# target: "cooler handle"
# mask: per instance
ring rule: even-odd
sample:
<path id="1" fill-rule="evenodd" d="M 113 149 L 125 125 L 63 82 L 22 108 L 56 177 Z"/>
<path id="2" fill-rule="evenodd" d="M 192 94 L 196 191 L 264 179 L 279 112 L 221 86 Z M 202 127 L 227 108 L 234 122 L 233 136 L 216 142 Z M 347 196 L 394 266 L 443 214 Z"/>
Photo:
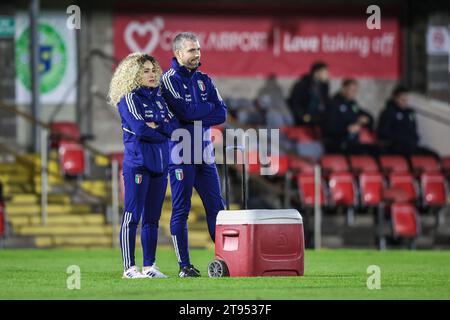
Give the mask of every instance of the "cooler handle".
<path id="1" fill-rule="evenodd" d="M 248 137 L 247 136 L 243 146 L 226 146 L 225 143 L 223 147 L 224 167 L 225 193 L 226 203 L 226 209 L 230 211 L 229 202 L 229 186 L 227 164 L 227 149 L 239 150 L 241 152 L 243 160 L 242 169 L 242 205 L 244 210 L 247 210 L 247 187 L 246 183 L 247 178 L 246 165 L 246 145 L 248 145 L 247 141 Z"/>
<path id="2" fill-rule="evenodd" d="M 222 233 L 223 236 L 234 237 L 238 237 L 239 235 L 239 231 L 237 230 L 224 230 Z"/>

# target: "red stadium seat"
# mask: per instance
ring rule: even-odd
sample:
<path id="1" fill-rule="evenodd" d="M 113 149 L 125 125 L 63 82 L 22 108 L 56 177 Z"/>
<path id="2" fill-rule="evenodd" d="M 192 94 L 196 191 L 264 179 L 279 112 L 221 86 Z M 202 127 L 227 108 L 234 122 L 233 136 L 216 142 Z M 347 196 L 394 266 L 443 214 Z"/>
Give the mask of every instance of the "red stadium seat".
<path id="1" fill-rule="evenodd" d="M 383 201 L 390 203 L 398 202 L 405 203 L 410 201 L 410 198 L 408 194 L 404 189 L 400 188 L 396 187 L 398 188 L 384 188 L 382 192 Z"/>
<path id="2" fill-rule="evenodd" d="M 450 156 L 446 156 L 442 158 L 441 159 L 441 163 L 442 169 L 446 177 L 446 178 L 450 180 Z"/>
<path id="3" fill-rule="evenodd" d="M 70 141 L 69 137 L 75 141 L 80 141 L 81 135 L 77 124 L 72 122 L 63 121 L 61 122 L 54 122 L 50 124 L 51 132 L 50 136 L 51 142 L 51 148 L 58 148 L 61 140 Z"/>
<path id="4" fill-rule="evenodd" d="M 314 173 L 314 162 L 308 159 L 296 156 L 289 156 L 289 167 L 291 170 L 306 173 Z"/>
<path id="5" fill-rule="evenodd" d="M 413 201 L 417 199 L 417 195 L 415 183 L 413 176 L 410 173 L 394 172 L 389 175 L 389 183 L 391 188 L 400 189 L 402 189 L 405 193 L 407 202 L 408 201 Z"/>
<path id="6" fill-rule="evenodd" d="M 66 141 L 60 141 L 59 152 L 60 163 L 63 173 L 69 175 L 74 175 L 83 174 L 85 169 L 84 156 L 84 152 L 83 147 L 79 144 L 74 142 Z"/>
<path id="7" fill-rule="evenodd" d="M 409 238 L 416 237 L 418 233 L 418 227 L 417 220 L 416 211 L 415 207 L 411 204 L 403 203 L 394 203 L 391 207 L 391 213 L 393 232 L 395 236 L 400 237 L 404 237 Z"/>
<path id="8" fill-rule="evenodd" d="M 297 182 L 300 195 L 300 200 L 303 206 L 312 207 L 314 206 L 315 196 L 315 181 L 314 174 L 310 173 L 301 173 L 297 175 Z M 320 196 L 320 205 L 326 205 L 326 201 L 324 189 L 325 185 L 324 181 L 321 181 Z"/>
<path id="9" fill-rule="evenodd" d="M 385 173 L 396 172 L 409 172 L 409 168 L 408 164 L 406 160 L 403 156 L 389 156 L 385 155 L 380 157 L 380 165 L 382 169 Z"/>
<path id="10" fill-rule="evenodd" d="M 258 152 L 257 150 L 249 150 L 247 156 L 248 154 L 248 161 L 247 159 L 248 167 L 248 173 L 251 174 L 255 174 L 260 175 L 261 173 L 261 165 L 259 157 Z M 235 163 L 237 166 L 237 170 L 241 171 L 242 169 L 242 165 L 243 161 L 242 158 L 242 154 L 239 150 L 235 152 L 236 157 L 235 159 Z M 231 155 L 231 150 L 229 154 L 228 152 L 228 157 L 232 156 Z"/>
<path id="11" fill-rule="evenodd" d="M 422 191 L 422 200 L 424 205 L 431 206 L 437 206 L 441 207 L 446 205 L 446 192 L 445 179 L 443 174 L 437 172 L 431 173 L 433 172 L 426 172 L 422 174 L 420 179 Z"/>
<path id="12" fill-rule="evenodd" d="M 264 166 L 264 168 L 267 168 L 270 175 L 282 176 L 286 175 L 286 174 L 289 169 L 289 156 L 285 155 L 281 155 L 283 156 L 276 156 L 278 157 L 272 156 L 268 157 L 270 163 L 268 166 Z M 275 161 L 277 160 L 278 158 L 278 166 L 277 166 Z"/>
<path id="13" fill-rule="evenodd" d="M 290 127 L 286 126 L 281 128 L 281 132 L 285 134 L 288 138 L 296 141 L 302 143 L 309 142 L 317 140 L 317 138 L 314 130 L 313 127 L 309 126 L 304 126 Z"/>
<path id="14" fill-rule="evenodd" d="M 276 172 L 276 175 L 285 175 L 286 173 L 289 169 L 289 156 L 285 155 L 283 155 L 278 157 L 279 161 L 278 167 L 278 172 Z"/>
<path id="15" fill-rule="evenodd" d="M 352 171 L 358 174 L 358 173 L 363 172 L 378 172 L 379 170 L 378 165 L 376 161 L 373 157 L 365 155 L 353 155 L 355 156 L 350 156 L 350 165 L 352 169 Z"/>
<path id="16" fill-rule="evenodd" d="M 348 206 L 355 206 L 355 191 L 353 179 L 352 175 L 348 172 L 336 172 L 330 174 L 329 181 L 330 195 L 331 201 L 336 207 L 341 205 Z"/>
<path id="17" fill-rule="evenodd" d="M 442 166 L 444 171 L 449 172 L 450 172 L 450 156 L 447 156 L 442 158 Z"/>
<path id="18" fill-rule="evenodd" d="M 383 191 L 383 177 L 380 173 L 374 172 L 362 172 L 359 177 L 359 181 L 361 198 L 361 204 L 365 206 L 373 206 L 378 205 L 382 201 Z"/>
<path id="19" fill-rule="evenodd" d="M 418 174 L 419 174 L 423 172 L 436 172 L 440 171 L 440 166 L 438 161 L 432 156 L 413 156 L 411 157 L 411 161 L 412 169 Z"/>
<path id="20" fill-rule="evenodd" d="M 349 166 L 346 158 L 342 155 L 325 155 L 321 157 L 320 162 L 325 176 L 328 176 L 329 173 L 344 172 L 348 172 L 349 170 Z"/>

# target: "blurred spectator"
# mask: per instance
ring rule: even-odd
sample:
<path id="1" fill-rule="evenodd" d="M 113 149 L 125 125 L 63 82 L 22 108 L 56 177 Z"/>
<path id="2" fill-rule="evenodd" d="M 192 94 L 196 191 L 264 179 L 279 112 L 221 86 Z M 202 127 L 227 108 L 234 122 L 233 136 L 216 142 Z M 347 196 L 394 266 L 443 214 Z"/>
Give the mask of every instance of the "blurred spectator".
<path id="1" fill-rule="evenodd" d="M 264 114 L 257 109 L 254 105 L 252 101 L 246 98 L 228 98 L 226 102 L 228 107 L 228 111 L 231 116 L 238 121 L 241 125 L 256 126 L 265 125 L 265 121 Z"/>
<path id="2" fill-rule="evenodd" d="M 433 151 L 419 146 L 419 142 L 420 138 L 417 132 L 416 115 L 415 111 L 409 106 L 409 90 L 405 87 L 400 85 L 395 88 L 390 99 L 387 101 L 385 109 L 381 113 L 378 126 L 378 136 L 380 140 L 382 140 L 387 152 L 397 154 L 401 154 L 408 157 L 414 154 L 432 155 L 438 158 L 439 156 Z"/>
<path id="3" fill-rule="evenodd" d="M 305 75 L 295 83 L 288 101 L 289 106 L 294 116 L 296 125 L 300 125 L 304 124 L 311 125 L 321 125 L 322 116 L 328 103 L 329 97 L 328 66 L 322 62 L 317 62 L 311 66 L 310 73 Z"/>
<path id="4" fill-rule="evenodd" d="M 294 120 L 293 116 L 286 103 L 280 86 L 275 75 L 270 75 L 267 79 L 265 84 L 259 91 L 257 95 L 257 102 L 262 109 L 266 110 L 265 116 L 266 120 L 266 123 L 269 128 L 280 128 L 284 126 L 290 126 L 294 125 Z"/>
<path id="5" fill-rule="evenodd" d="M 324 121 L 323 131 L 325 135 L 325 141 L 327 152 L 332 153 L 341 152 L 355 154 L 371 154 L 376 155 L 377 148 L 375 144 L 372 145 L 361 142 L 360 137 L 363 130 L 369 130 L 371 133 L 373 129 L 373 117 L 367 112 L 362 109 L 355 100 L 358 92 L 358 84 L 356 80 L 352 79 L 345 79 L 342 83 L 340 91 L 331 99 Z"/>
<path id="6" fill-rule="evenodd" d="M 255 103 L 258 109 L 264 117 L 265 121 L 265 125 L 269 129 L 278 129 L 287 126 L 291 126 L 295 123 L 293 117 L 287 105 L 283 96 L 281 87 L 278 83 L 275 75 L 270 75 L 267 79 L 263 87 L 258 91 Z M 296 151 L 296 144 L 280 131 L 279 134 L 279 144 L 280 152 L 295 153 Z"/>

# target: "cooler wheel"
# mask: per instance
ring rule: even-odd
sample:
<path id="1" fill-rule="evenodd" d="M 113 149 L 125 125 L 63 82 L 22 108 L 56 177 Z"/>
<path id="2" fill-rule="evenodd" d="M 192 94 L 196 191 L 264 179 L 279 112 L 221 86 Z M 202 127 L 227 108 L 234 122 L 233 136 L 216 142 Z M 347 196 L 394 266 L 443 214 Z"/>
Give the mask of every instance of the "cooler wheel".
<path id="1" fill-rule="evenodd" d="M 215 260 L 211 261 L 208 266 L 208 273 L 209 277 L 228 277 L 229 275 L 229 271 L 225 262 L 221 260 Z"/>

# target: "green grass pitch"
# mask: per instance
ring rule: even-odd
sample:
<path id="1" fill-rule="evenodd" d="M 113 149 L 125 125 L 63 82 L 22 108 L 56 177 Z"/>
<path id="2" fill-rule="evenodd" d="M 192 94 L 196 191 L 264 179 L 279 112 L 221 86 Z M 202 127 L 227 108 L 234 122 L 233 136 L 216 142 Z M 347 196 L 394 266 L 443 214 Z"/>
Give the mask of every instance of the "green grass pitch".
<path id="1" fill-rule="evenodd" d="M 177 279 L 178 268 L 173 250 L 168 247 L 159 247 L 157 255 L 157 262 L 161 270 L 169 275 L 170 279 L 121 279 L 121 256 L 118 250 L 99 249 L 85 250 L 74 249 L 56 250 L 0 250 L 0 299 L 176 299 L 180 300 L 203 299 L 372 299 L 450 299 L 450 251 L 386 251 L 382 252 L 367 250 L 337 250 L 305 251 L 305 277 L 211 278 L 207 277 L 206 266 L 215 254 L 212 250 L 191 250 L 191 260 L 202 272 L 203 278 Z M 367 268 L 371 265 L 378 265 L 381 271 L 381 290 L 371 290 L 367 289 Z M 71 265 L 78 265 L 81 271 L 81 288 L 77 290 L 68 290 L 66 268 Z M 141 266 L 142 252 L 137 250 L 136 259 L 137 265 Z"/>

